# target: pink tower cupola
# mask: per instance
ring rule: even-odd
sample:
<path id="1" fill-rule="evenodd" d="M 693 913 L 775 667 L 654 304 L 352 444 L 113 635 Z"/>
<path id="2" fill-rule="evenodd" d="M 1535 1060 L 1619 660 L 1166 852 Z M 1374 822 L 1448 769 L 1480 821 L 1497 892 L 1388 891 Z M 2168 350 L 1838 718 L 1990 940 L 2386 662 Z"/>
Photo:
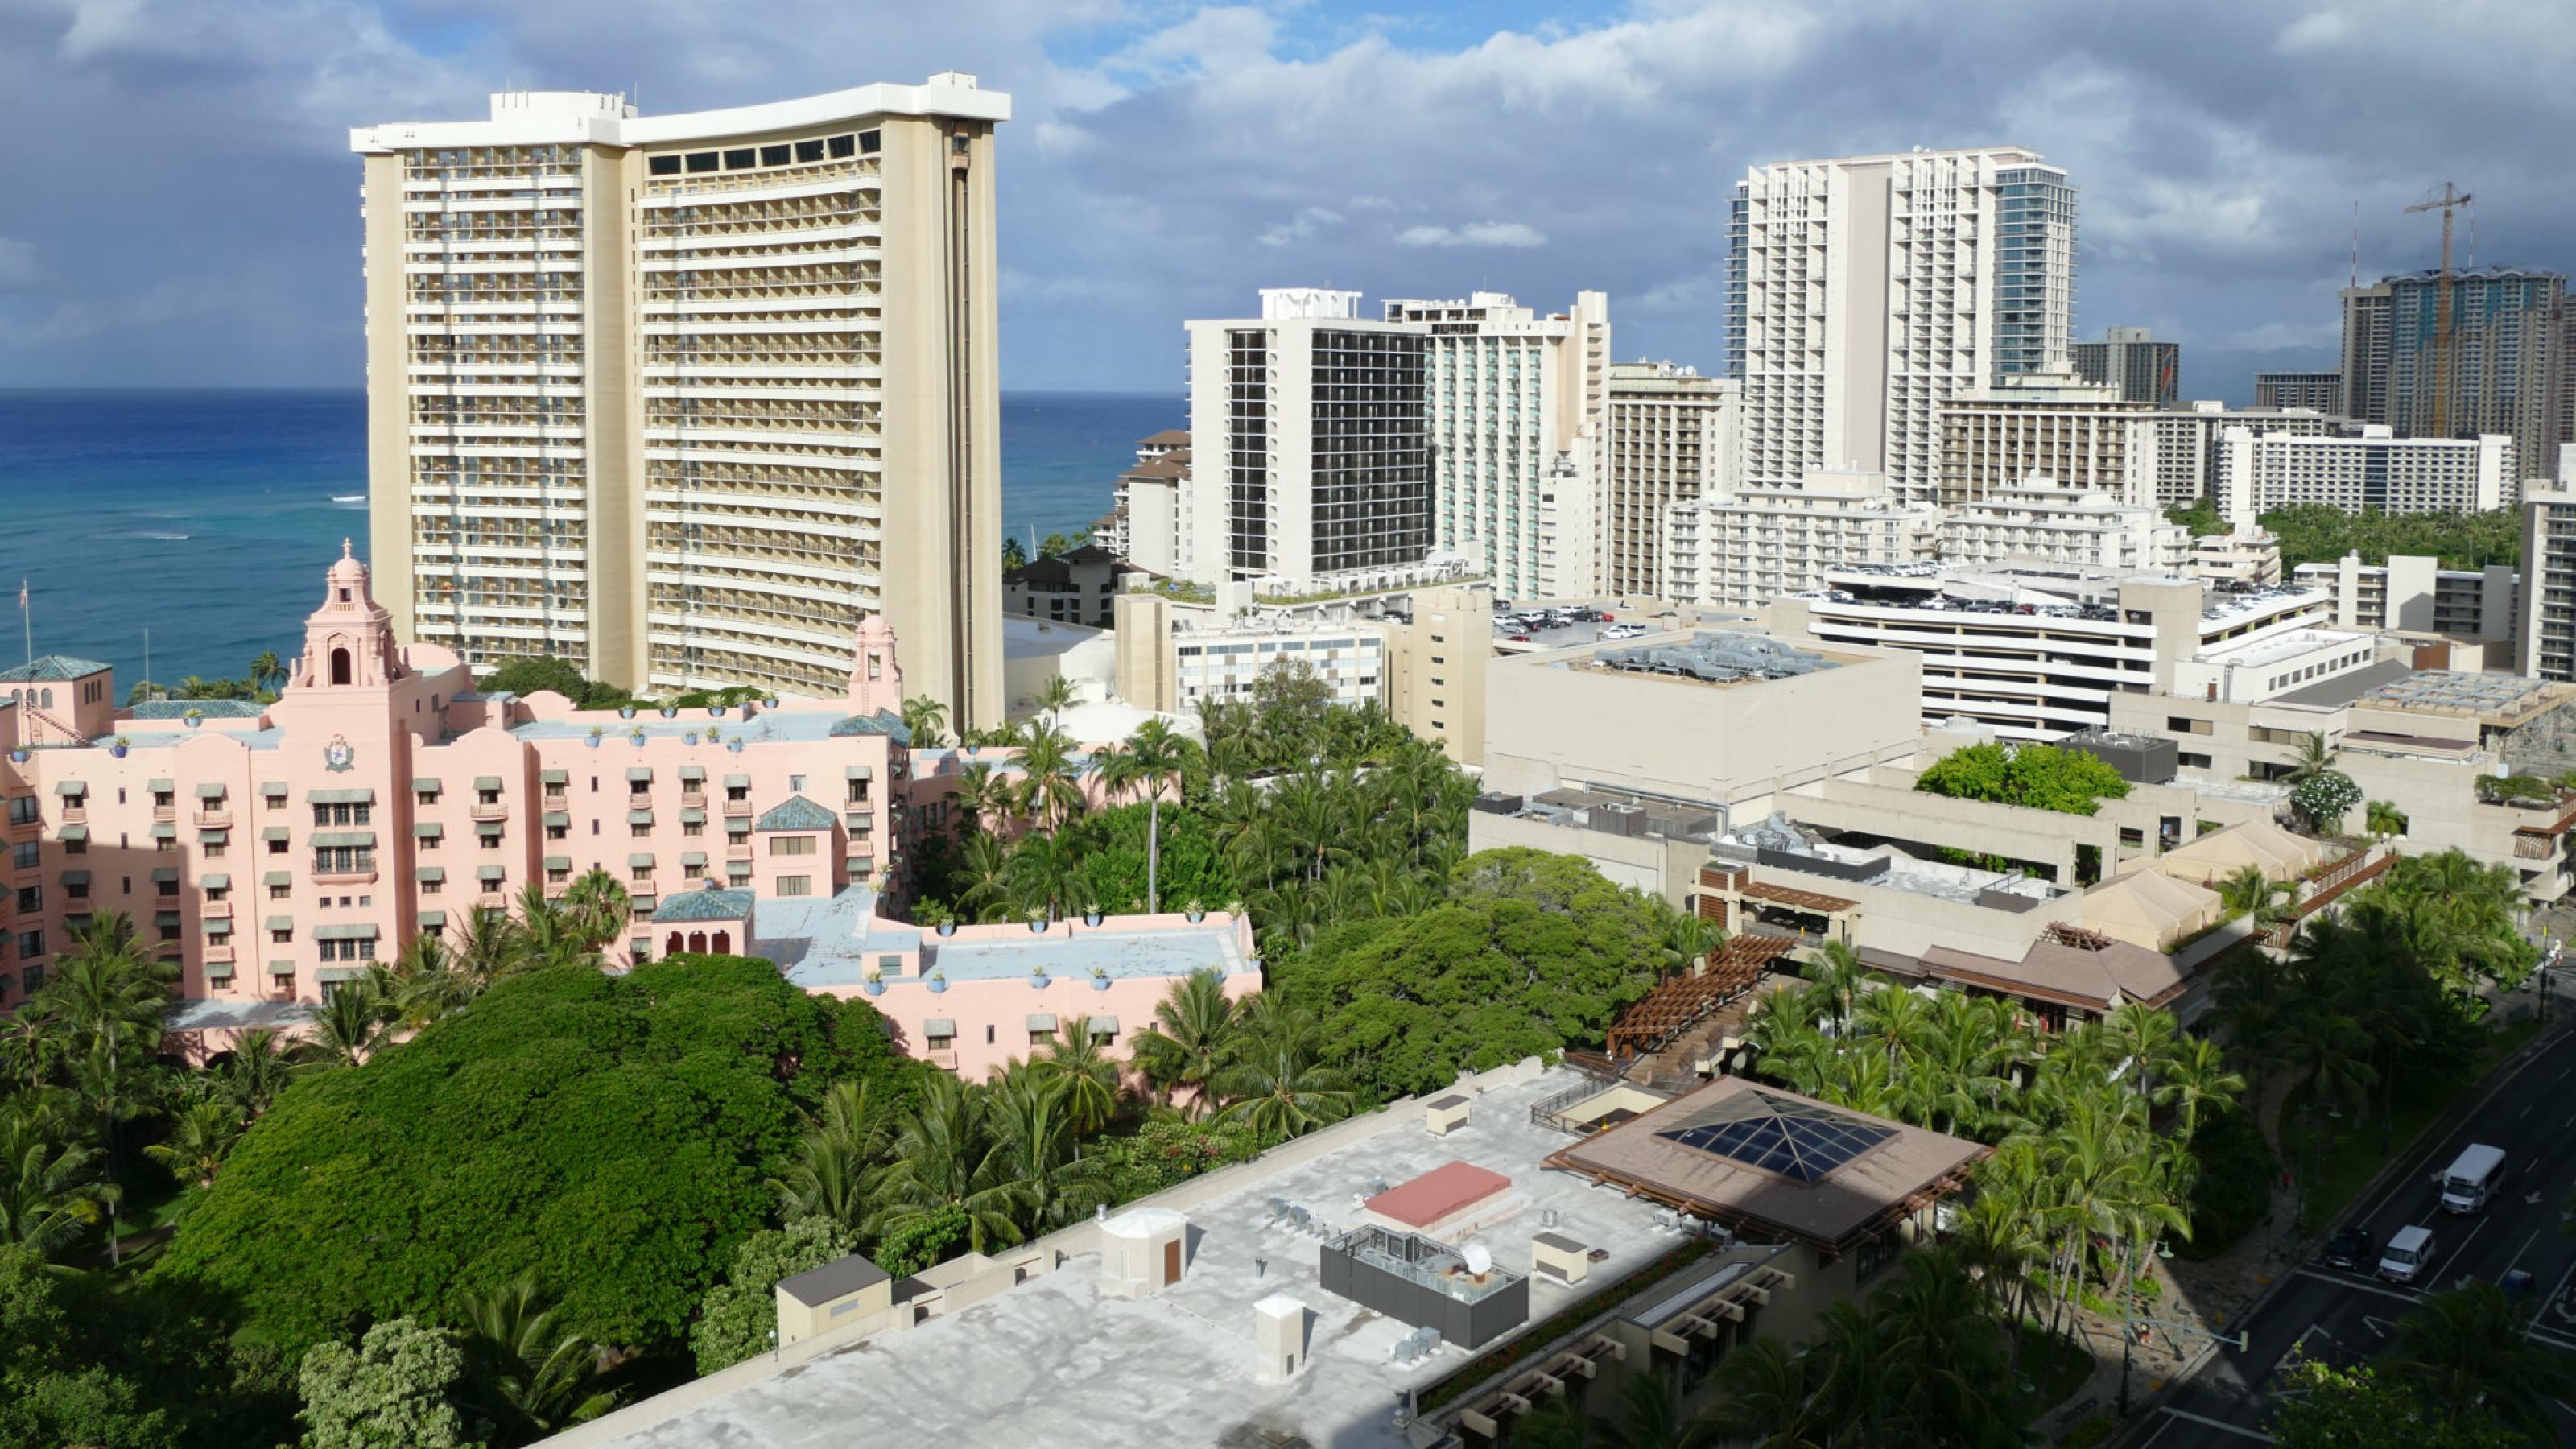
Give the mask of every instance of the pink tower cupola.
<path id="1" fill-rule="evenodd" d="M 897 642 L 894 628 L 879 614 L 871 614 L 862 620 L 856 632 L 856 649 L 848 699 L 857 713 L 900 713 L 904 697 L 902 672 L 897 661 Z"/>
<path id="2" fill-rule="evenodd" d="M 321 607 L 308 616 L 306 645 L 292 673 L 289 688 L 384 687 L 404 673 L 391 631 L 389 612 L 371 597 L 367 567 L 352 556 L 350 542 L 344 539 L 342 558 L 328 570 L 326 599 Z"/>

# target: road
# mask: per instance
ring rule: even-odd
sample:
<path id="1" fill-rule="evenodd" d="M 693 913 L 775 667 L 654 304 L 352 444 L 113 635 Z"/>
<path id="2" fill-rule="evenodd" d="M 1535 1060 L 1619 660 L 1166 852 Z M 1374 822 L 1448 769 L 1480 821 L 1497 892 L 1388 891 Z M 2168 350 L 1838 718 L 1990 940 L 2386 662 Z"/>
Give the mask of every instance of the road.
<path id="1" fill-rule="evenodd" d="M 2434 1230 L 2434 1270 L 2414 1286 L 2383 1283 L 2368 1271 L 2344 1272 L 2310 1261 L 2242 1327 L 2251 1337 L 2246 1351 L 2222 1348 L 2160 1406 L 2153 1430 L 2129 1442 L 2155 1449 L 2223 1449 L 2267 1441 L 2264 1389 L 2291 1347 L 2304 1344 L 2309 1356 L 2344 1362 L 2371 1356 L 2389 1345 L 2394 1321 L 2413 1307 L 2421 1293 L 2472 1279 L 2494 1281 L 2515 1267 L 2533 1274 L 2542 1304 L 2576 1276 L 2576 1240 L 2562 1232 L 2562 1209 L 2576 1185 L 2576 1032 L 2557 1036 L 2509 1078 L 2466 1123 L 2409 1151 L 2403 1168 L 2353 1217 L 2382 1244 L 2394 1229 L 2416 1223 Z M 2507 1153 L 2508 1182 L 2496 1201 L 2478 1215 L 2453 1216 L 2440 1210 L 2432 1177 L 2472 1141 L 2496 1145 Z M 2540 1326 L 2534 1336 L 2576 1351 L 2576 1339 Z M 2563 1442 L 2576 1443 L 2576 1415 L 2567 1416 Z"/>

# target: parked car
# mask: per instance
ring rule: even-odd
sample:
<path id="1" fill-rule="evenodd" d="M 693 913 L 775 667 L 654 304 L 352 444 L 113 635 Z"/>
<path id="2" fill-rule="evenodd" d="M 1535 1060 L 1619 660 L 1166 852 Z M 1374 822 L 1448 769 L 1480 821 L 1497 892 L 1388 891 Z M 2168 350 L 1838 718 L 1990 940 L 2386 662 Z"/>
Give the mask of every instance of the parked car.
<path id="1" fill-rule="evenodd" d="M 1603 630 L 1599 636 L 1603 641 L 1624 640 L 1645 636 L 1649 631 L 1641 624 L 1623 624 L 1609 627 Z"/>
<path id="2" fill-rule="evenodd" d="M 2356 1271 L 2369 1266 L 2374 1262 L 2375 1239 L 2365 1228 L 2349 1225 L 2333 1234 L 2322 1255 L 2322 1261 L 2329 1266 Z"/>
<path id="3" fill-rule="evenodd" d="M 1526 632 L 1508 635 L 1509 642 L 1533 642 L 1531 636 Z"/>

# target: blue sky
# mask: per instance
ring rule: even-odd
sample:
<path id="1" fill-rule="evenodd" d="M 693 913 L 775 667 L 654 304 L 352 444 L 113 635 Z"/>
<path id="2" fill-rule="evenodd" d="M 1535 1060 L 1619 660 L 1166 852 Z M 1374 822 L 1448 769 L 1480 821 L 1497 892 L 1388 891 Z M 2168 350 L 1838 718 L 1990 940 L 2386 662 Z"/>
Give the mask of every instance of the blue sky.
<path id="1" fill-rule="evenodd" d="M 2243 398 L 2252 368 L 2329 362 L 2358 201 L 2365 272 L 2430 264 L 2436 227 L 2400 209 L 2447 177 L 2475 190 L 2480 261 L 2576 264 L 2566 142 L 2576 129 L 2576 3 L 2182 0 L 2150 6 L 2032 0 L 1649 0 L 1594 6 L 1211 5 L 1113 0 L 992 0 L 893 5 L 861 0 L 0 0 L 0 352 L 0 385 L 359 385 L 358 169 L 344 136 L 356 123 L 479 116 L 495 87 L 635 89 L 648 111 L 700 110 L 962 68 L 1016 99 L 1001 156 L 1005 387 L 1177 390 L 1183 317 L 1240 314 L 1260 285 L 1332 284 L 1384 297 L 1503 289 L 1552 310 L 1586 287 L 1609 292 L 1616 353 L 1718 365 L 1725 202 L 1733 178 L 1764 160 L 1925 146 L 2020 143 L 2070 168 L 2081 191 L 2078 330 L 2142 324 L 2183 342 L 2186 393 Z"/>

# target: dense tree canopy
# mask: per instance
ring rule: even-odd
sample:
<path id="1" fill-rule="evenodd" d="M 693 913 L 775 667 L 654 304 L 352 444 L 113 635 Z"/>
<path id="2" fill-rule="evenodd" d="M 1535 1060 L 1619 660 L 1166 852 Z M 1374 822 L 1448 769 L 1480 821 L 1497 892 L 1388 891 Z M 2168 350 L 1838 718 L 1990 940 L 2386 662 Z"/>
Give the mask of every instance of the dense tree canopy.
<path id="1" fill-rule="evenodd" d="M 2519 511 L 2508 508 L 2468 514 L 2387 514 L 2368 509 L 2356 514 L 2323 504 L 2302 504 L 2262 513 L 2257 522 L 2280 540 L 2284 572 L 2307 562 L 2333 562 L 2356 550 L 2365 565 L 2382 565 L 2390 555 L 2434 556 L 2445 569 L 2477 569 L 2491 563 L 2516 563 L 2521 549 Z M 2193 507 L 2168 509 L 2169 516 L 2203 534 L 2225 533 L 2227 526 L 2205 499 Z"/>
<path id="2" fill-rule="evenodd" d="M 823 1081 L 873 1068 L 891 1101 L 911 1074 L 888 1059 L 873 1009 L 806 995 L 762 960 L 677 956 L 613 978 L 586 967 L 545 968 L 497 982 L 467 1011 L 433 1022 L 415 1039 L 359 1067 L 302 1084 L 251 1128 L 156 1270 L 237 1294 L 260 1334 L 292 1353 L 341 1334 L 361 1320 L 410 1313 L 440 1320 L 457 1293 L 489 1291 L 528 1272 L 561 1295 L 563 1327 L 605 1343 L 644 1348 L 677 1340 L 714 1274 L 765 1221 L 775 1200 L 767 1178 L 794 1144 Z"/>
<path id="3" fill-rule="evenodd" d="M 1984 744 L 1959 748 L 1920 773 L 1915 788 L 1929 793 L 2088 816 L 2097 812 L 2100 800 L 2125 798 L 2131 788 L 2112 766 L 2086 752 L 2033 744 Z"/>
<path id="4" fill-rule="evenodd" d="M 1291 1003 L 1318 1013 L 1324 1038 L 1363 1086 L 1394 1096 L 1444 1087 L 1462 1070 L 1481 1070 L 1532 1055 L 1600 1041 L 1618 1009 L 1646 994 L 1657 978 L 1663 948 L 1656 916 L 1637 896 L 1608 882 L 1580 858 L 1516 849 L 1480 853 L 1460 865 L 1452 898 L 1414 915 L 1346 924 L 1326 931 L 1305 951 L 1273 964 L 1273 991 Z"/>

